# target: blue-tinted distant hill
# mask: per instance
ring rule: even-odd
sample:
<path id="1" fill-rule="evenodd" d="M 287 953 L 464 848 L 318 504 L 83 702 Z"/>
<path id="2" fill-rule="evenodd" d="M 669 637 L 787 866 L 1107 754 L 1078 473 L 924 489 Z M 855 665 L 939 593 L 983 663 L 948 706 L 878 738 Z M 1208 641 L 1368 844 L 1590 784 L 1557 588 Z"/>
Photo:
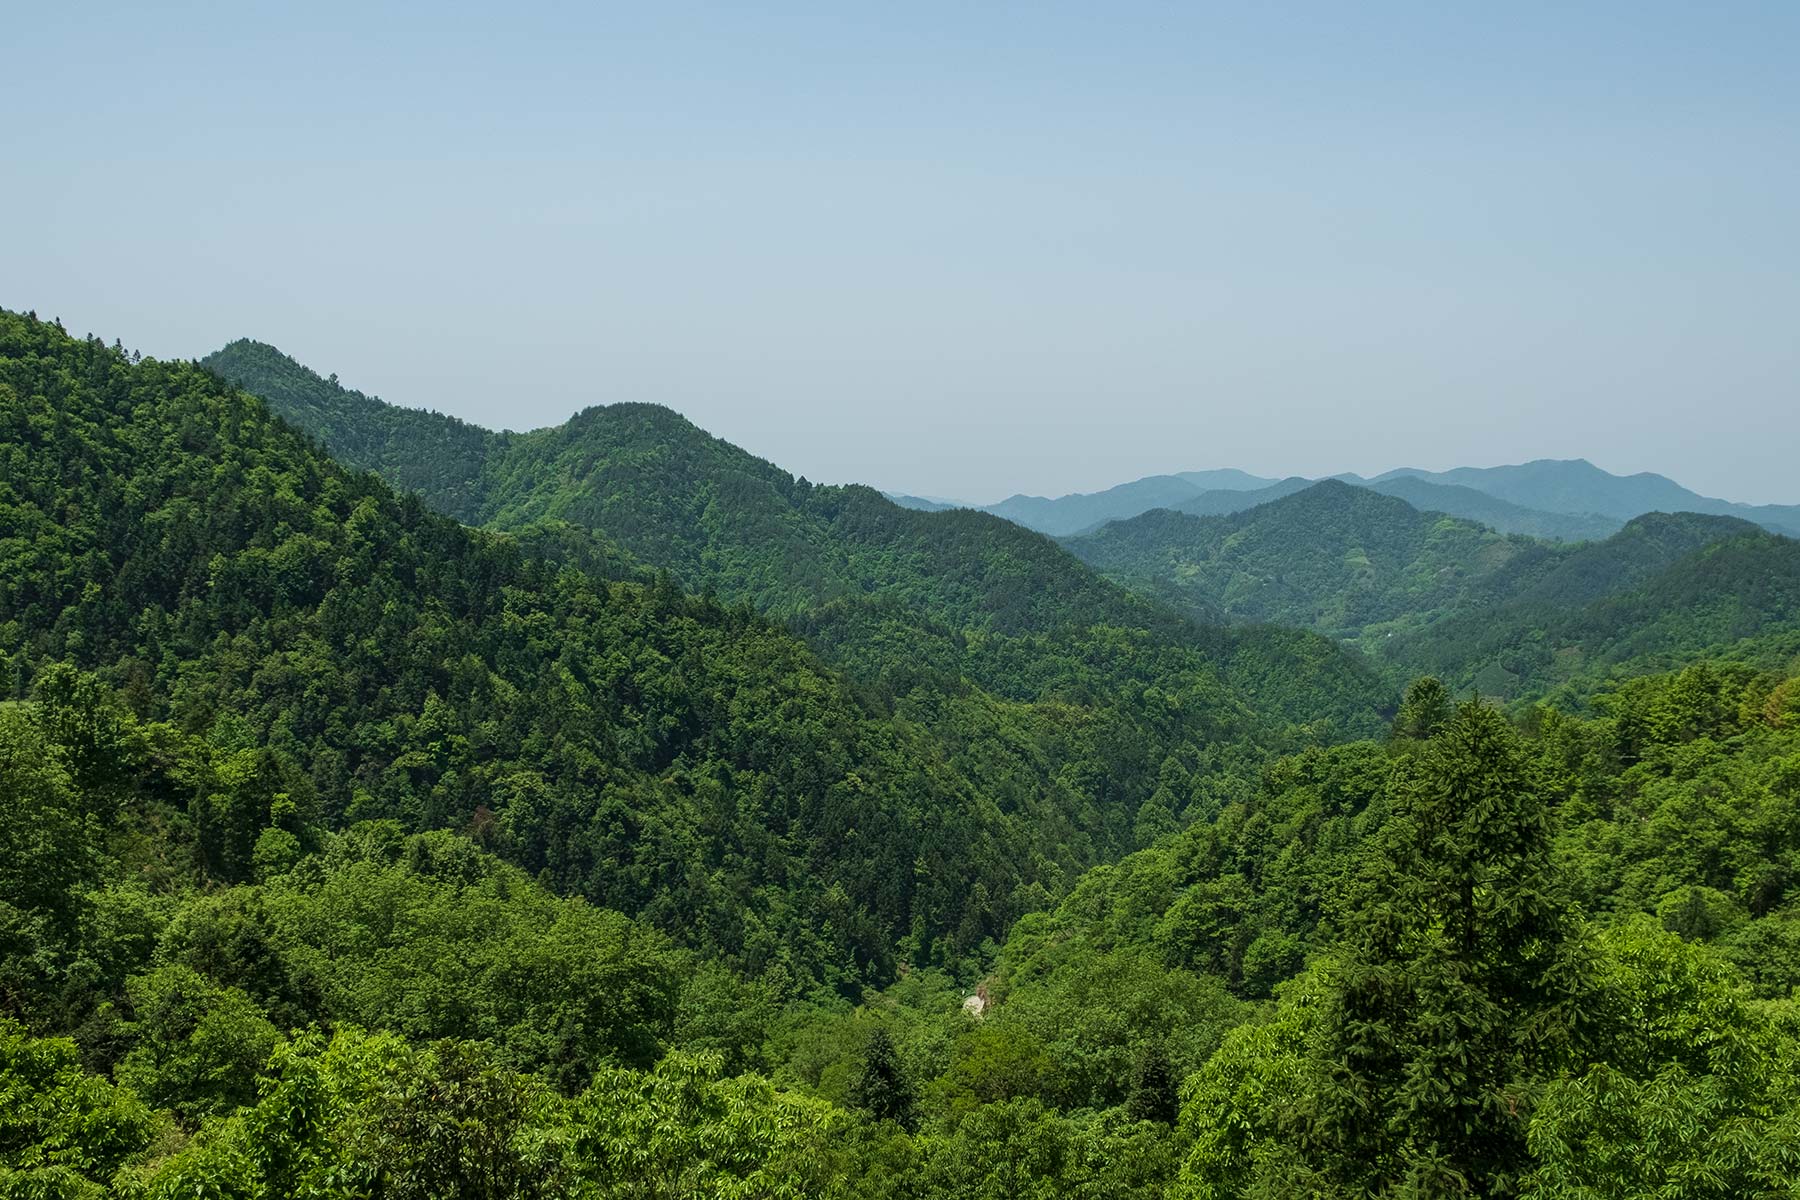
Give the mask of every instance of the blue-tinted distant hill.
<path id="1" fill-rule="evenodd" d="M 1221 470 L 1146 477 L 1100 492 L 1051 498 L 1016 495 L 983 510 L 1052 536 L 1065 536 L 1091 529 L 1107 522 L 1127 518 L 1157 508 L 1177 508 L 1212 491 L 1248 494 L 1277 482 L 1233 470 Z"/>
<path id="2" fill-rule="evenodd" d="M 1403 477 L 1469 488 L 1527 508 L 1567 514 L 1594 514 L 1623 521 L 1651 512 L 1692 512 L 1739 517 L 1780 533 L 1800 534 L 1800 505 L 1749 505 L 1703 496 L 1664 476 L 1647 472 L 1624 476 L 1611 474 L 1584 459 L 1562 460 L 1541 459 L 1522 464 L 1485 468 L 1463 467 L 1437 473 L 1404 467 L 1375 478 L 1376 485 Z"/>
<path id="3" fill-rule="evenodd" d="M 1402 499 L 1418 509 L 1480 522 L 1498 531 L 1567 542 L 1606 538 L 1631 519 L 1649 512 L 1691 512 L 1740 517 L 1782 534 L 1800 535 L 1800 505 L 1747 505 L 1703 496 L 1660 475 L 1615 476 L 1584 460 L 1540 460 L 1513 466 L 1430 472 L 1405 467 L 1370 479 L 1348 472 L 1331 477 Z M 1199 515 L 1227 515 L 1297 492 L 1315 480 L 1299 477 L 1276 480 L 1227 469 L 1150 476 L 1102 491 L 1054 498 L 1015 496 L 983 510 L 1059 538 L 1092 531 L 1110 521 L 1125 520 L 1159 507 Z"/>

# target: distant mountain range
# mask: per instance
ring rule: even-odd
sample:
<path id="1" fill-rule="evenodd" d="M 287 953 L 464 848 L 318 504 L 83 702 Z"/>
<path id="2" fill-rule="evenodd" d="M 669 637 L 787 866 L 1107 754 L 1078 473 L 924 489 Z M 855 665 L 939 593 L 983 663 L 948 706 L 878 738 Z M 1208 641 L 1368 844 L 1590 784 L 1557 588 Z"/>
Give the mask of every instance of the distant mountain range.
<path id="1" fill-rule="evenodd" d="M 1613 475 L 1585 460 L 1544 460 L 1485 469 L 1465 467 L 1437 473 L 1405 467 L 1370 478 L 1347 473 L 1332 478 L 1405 500 L 1418 509 L 1478 521 L 1498 531 L 1562 541 L 1592 540 L 1607 537 L 1633 518 L 1652 512 L 1689 512 L 1739 517 L 1781 534 L 1800 535 L 1800 505 L 1747 505 L 1704 496 L 1658 474 Z M 1229 469 L 1150 476 L 1098 492 L 1050 498 L 1017 495 L 982 509 L 1055 537 L 1076 535 L 1159 508 L 1199 515 L 1227 515 L 1301 490 L 1316 480 L 1299 477 L 1280 480 Z M 895 502 L 912 507 L 925 506 L 911 497 L 894 496 Z"/>
<path id="2" fill-rule="evenodd" d="M 1800 543 L 1733 516 L 1686 512 L 1640 514 L 1605 539 L 1560 546 L 1430 512 L 1374 488 L 1328 479 L 1240 512 L 1211 516 L 1157 509 L 1063 541 L 1077 556 L 1116 582 L 1208 621 L 1297 625 L 1352 643 L 1402 677 L 1435 673 L 1457 688 L 1508 699 L 1566 688 L 1585 693 L 1614 677 L 1715 655 L 1784 668 L 1800 651 Z"/>

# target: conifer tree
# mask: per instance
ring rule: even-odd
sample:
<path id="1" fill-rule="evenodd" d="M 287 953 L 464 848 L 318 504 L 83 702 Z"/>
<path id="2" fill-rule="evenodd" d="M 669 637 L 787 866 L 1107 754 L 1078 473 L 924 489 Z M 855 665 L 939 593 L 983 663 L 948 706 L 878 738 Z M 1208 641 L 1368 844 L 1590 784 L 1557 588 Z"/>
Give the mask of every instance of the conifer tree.
<path id="1" fill-rule="evenodd" d="M 1550 858 L 1551 816 L 1514 730 L 1497 711 L 1474 701 L 1459 707 L 1420 756 L 1402 763 L 1393 785 L 1396 819 L 1353 899 L 1320 1038 L 1322 1077 L 1307 1141 L 1345 1188 L 1361 1194 L 1402 1196 L 1511 1195 L 1529 1162 L 1524 1135 L 1535 1085 L 1568 1047 L 1582 975 L 1574 911 L 1559 895 Z"/>
<path id="2" fill-rule="evenodd" d="M 871 1033 L 865 1050 L 863 1071 L 851 1087 L 851 1101 L 857 1107 L 867 1111 L 878 1119 L 893 1121 L 910 1130 L 916 1122 L 916 1097 L 910 1080 L 905 1073 L 890 1035 L 884 1028 L 876 1027 Z"/>

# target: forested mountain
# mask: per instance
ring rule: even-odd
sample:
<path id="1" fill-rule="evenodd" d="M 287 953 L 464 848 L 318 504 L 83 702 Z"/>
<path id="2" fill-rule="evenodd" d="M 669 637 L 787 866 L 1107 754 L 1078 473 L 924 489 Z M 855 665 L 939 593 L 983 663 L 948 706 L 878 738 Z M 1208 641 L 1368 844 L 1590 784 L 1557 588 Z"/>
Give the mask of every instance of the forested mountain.
<path id="1" fill-rule="evenodd" d="M 1229 702 L 1207 651 L 1138 626 L 1035 633 L 1042 607 L 988 608 L 987 566 L 954 574 L 957 537 L 987 564 L 992 518 L 961 512 L 916 569 L 953 575 L 916 602 L 896 567 L 873 595 L 802 603 L 794 627 L 888 673 L 886 690 L 846 681 L 782 624 L 681 591 L 576 521 L 589 493 L 638 547 L 688 528 L 673 500 L 606 511 L 606 490 L 483 477 L 529 537 L 470 528 L 335 462 L 253 399 L 194 366 L 143 361 L 27 317 L 0 317 L 0 1016 L 0 1192 L 34 1196 L 616 1196 L 889 1198 L 1375 1196 L 1778 1196 L 1791 1188 L 1800 1105 L 1800 936 L 1791 866 L 1800 849 L 1800 633 L 1793 543 L 1726 517 L 1645 517 L 1591 546 L 1548 547 L 1330 483 L 1224 519 L 1152 513 L 1138 532 L 1201 527 L 1217 542 L 1193 570 L 1246 612 L 1294 603 L 1277 569 L 1328 594 L 1489 597 L 1484 632 L 1537 613 L 1537 633 L 1503 650 L 1568 652 L 1552 616 L 1595 621 L 1607 661 L 1640 665 L 1657 647 L 1731 643 L 1743 659 L 1617 682 L 1578 716 L 1540 705 L 1509 718 L 1428 678 L 1413 685 L 1385 737 L 1267 758 L 1265 722 Z M 820 569 L 857 561 L 889 516 L 856 489 L 813 489 L 685 433 L 662 409 L 629 409 L 595 430 L 554 431 L 537 453 L 551 479 L 590 481 L 598 464 L 660 480 L 674 454 L 775 520 L 818 520 Z M 1036 701 L 1006 700 L 949 676 L 965 662 L 1007 667 Z M 1087 584 L 1050 611 L 1154 612 Z M 1324 641 L 1268 632 L 1296 670 Z M 701 570 L 793 585 L 690 548 Z M 1141 672 L 1137 707 L 1117 707 L 1124 662 Z M 1074 875 L 1123 840 L 1145 850 Z M 1495 562 L 1447 580 L 1462 558 Z"/>
<path id="2" fill-rule="evenodd" d="M 1773 667 L 1782 664 L 1800 593 L 1800 544 L 1733 517 L 1656 513 L 1635 519 L 1604 541 L 1561 546 L 1501 535 L 1475 524 L 1431 514 L 1365 489 L 1330 481 L 1226 518 L 1153 512 L 1065 542 L 1072 551 L 1111 578 L 1209 619 L 1293 623 L 1351 641 L 1401 676 L 1429 673 L 1482 694 L 1511 700 L 1566 686 L 1580 696 L 1619 674 L 1667 668 L 1708 656 L 1730 655 Z"/>
<path id="3" fill-rule="evenodd" d="M 1387 636 L 1389 625 L 1427 619 L 1461 600 L 1477 582 L 1522 556 L 1536 557 L 1544 552 L 1538 543 L 1500 535 L 1482 526 L 1419 511 L 1404 501 L 1329 480 L 1229 516 L 1195 516 L 1162 509 L 1064 542 L 1077 556 L 1116 580 L 1181 603 L 1195 613 L 1229 621 L 1278 623 L 1313 628 L 1339 639 Z"/>
<path id="4" fill-rule="evenodd" d="M 1617 519 L 1589 514 L 1551 512 L 1524 507 L 1465 486 L 1430 482 L 1416 476 L 1402 475 L 1360 484 L 1376 492 L 1402 499 L 1423 512 L 1437 512 L 1481 523 L 1501 533 L 1518 534 L 1558 541 L 1600 540 L 1616 532 L 1624 523 Z"/>
<path id="5" fill-rule="evenodd" d="M 1395 637 L 1386 651 L 1389 660 L 1411 670 L 1430 669 L 1459 686 L 1504 698 L 1542 694 L 1561 687 L 1578 696 L 1591 691 L 1603 681 L 1666 668 L 1705 657 L 1729 657 L 1773 668 L 1792 662 L 1800 648 L 1800 543 L 1729 517 L 1655 514 L 1634 519 L 1615 537 L 1499 574 L 1485 589 L 1479 601 L 1416 633 Z"/>
<path id="6" fill-rule="evenodd" d="M 1227 690 L 1267 717 L 1311 729 L 1367 730 L 1391 694 L 1365 667 L 1326 643 L 1313 644 L 1297 631 L 1204 630 L 1103 580 L 1049 539 L 982 512 L 910 512 L 865 486 L 817 486 L 706 433 L 665 407 L 620 403 L 586 410 L 560 426 L 524 434 L 493 434 L 476 502 L 464 516 L 510 532 L 573 527 L 595 534 L 633 563 L 672 574 L 679 585 L 790 620 L 819 652 L 883 695 L 908 693 L 924 679 L 937 691 L 961 689 L 965 680 L 1012 700 L 1129 711 L 1136 726 L 1176 722 L 1159 742 L 1215 738 L 1208 726 Z M 347 464 L 398 476 L 387 457 L 364 452 L 399 425 L 383 402 L 344 390 L 260 343 L 237 342 L 205 363 L 267 399 L 276 412 L 306 429 L 322 413 L 357 413 L 369 433 L 350 436 L 341 421 L 330 434 Z M 1176 715 L 1145 701 L 1143 684 L 1151 661 L 1197 689 Z M 1143 769 L 1115 761 L 1107 773 L 1128 776 Z"/>
<path id="7" fill-rule="evenodd" d="M 289 791 L 246 805 L 273 758 L 243 727 L 195 732 L 134 714 L 132 697 L 58 662 L 30 671 L 31 701 L 0 704 L 0 788 L 13 819 L 0 825 L 0 1186 L 17 1195 L 114 1196 L 767 1196 L 957 1200 L 972 1196 L 1237 1197 L 1308 1194 L 1444 1195 L 1777 1197 L 1792 1179 L 1791 1131 L 1800 1119 L 1800 937 L 1790 860 L 1800 847 L 1800 679 L 1724 666 L 1632 681 L 1586 720 L 1537 709 L 1521 727 L 1428 681 L 1413 687 L 1388 739 L 1312 750 L 1272 765 L 1256 786 L 1226 795 L 1169 775 L 1153 803 L 1196 818 L 1121 864 L 1091 871 L 1061 905 L 1018 922 L 973 998 L 945 972 L 920 968 L 856 1002 L 795 992 L 780 968 L 752 977 L 696 959 L 643 922 L 552 894 L 498 857 L 491 825 L 410 835 L 391 817 L 332 831 Z M 255 825 L 248 874 L 235 877 L 207 831 Z"/>
<path id="8" fill-rule="evenodd" d="M 637 915 L 754 972 L 778 963 L 798 977 L 845 983 L 891 973 L 896 947 L 917 944 L 920 960 L 966 953 L 1113 843 L 1130 844 L 1135 815 L 1103 779 L 1108 738 L 1156 739 L 1155 731 L 1109 712 L 1025 710 L 970 690 L 933 698 L 955 743 L 860 697 L 783 628 L 662 584 L 609 583 L 535 556 L 512 539 L 469 529 L 334 463 L 254 400 L 195 366 L 131 361 L 37 321 L 4 313 L 0 318 L 0 500 L 5 512 L 0 611 L 13 687 L 30 691 L 39 672 L 66 660 L 113 683 L 139 715 L 201 739 L 195 754 L 247 754 L 197 811 L 194 833 L 208 873 L 230 881 L 251 877 L 265 830 L 393 818 L 407 829 L 470 829 L 555 887 Z M 1244 728 L 1217 680 L 1195 678 L 1187 695 L 1221 731 Z"/>

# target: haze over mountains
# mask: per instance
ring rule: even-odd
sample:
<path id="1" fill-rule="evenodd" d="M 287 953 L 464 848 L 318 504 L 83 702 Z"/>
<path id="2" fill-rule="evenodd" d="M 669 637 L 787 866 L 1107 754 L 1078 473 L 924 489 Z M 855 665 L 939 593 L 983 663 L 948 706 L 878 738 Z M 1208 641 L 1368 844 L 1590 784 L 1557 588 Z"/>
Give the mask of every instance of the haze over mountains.
<path id="1" fill-rule="evenodd" d="M 1518 465 L 1433 472 L 1404 467 L 1369 478 L 1349 473 L 1331 477 L 1403 499 L 1417 508 L 1475 520 L 1500 531 L 1570 541 L 1606 537 L 1629 519 L 1650 512 L 1694 512 L 1741 517 L 1783 534 L 1800 535 L 1800 505 L 1748 505 L 1702 496 L 1661 475 L 1650 473 L 1621 476 L 1606 472 L 1586 460 L 1543 460 Z M 1198 514 L 1223 515 L 1295 492 L 1313 480 L 1296 477 L 1279 480 L 1227 469 L 1145 477 L 1099 492 L 1048 498 L 1018 495 L 982 509 L 1058 537 L 1090 531 L 1109 521 L 1125 519 L 1158 508 Z M 917 503 L 911 497 L 896 497 L 899 503 Z"/>

